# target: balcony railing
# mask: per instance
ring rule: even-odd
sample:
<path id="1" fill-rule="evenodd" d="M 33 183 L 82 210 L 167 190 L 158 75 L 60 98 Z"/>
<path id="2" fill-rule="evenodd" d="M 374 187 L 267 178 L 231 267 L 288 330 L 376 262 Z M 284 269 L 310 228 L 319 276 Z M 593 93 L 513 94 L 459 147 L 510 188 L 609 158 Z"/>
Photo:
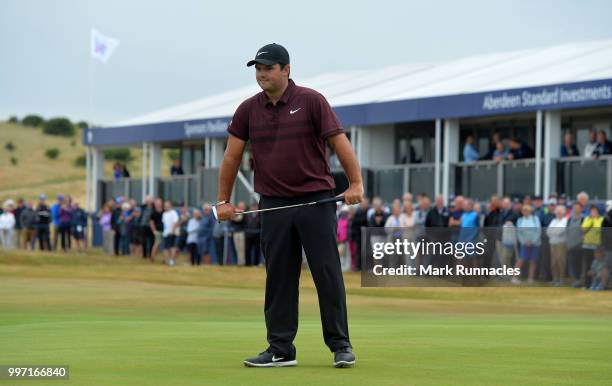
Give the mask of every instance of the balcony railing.
<path id="1" fill-rule="evenodd" d="M 573 196 L 582 191 L 586 191 L 593 199 L 602 200 L 612 198 L 612 156 L 603 156 L 597 159 L 589 159 L 582 157 L 572 157 L 560 158 L 556 160 L 556 181 L 557 191 Z"/>
<path id="2" fill-rule="evenodd" d="M 192 207 L 199 206 L 204 202 L 209 202 L 213 203 L 217 201 L 217 193 L 219 173 L 219 168 L 201 168 L 194 174 L 175 176 L 160 177 L 155 180 L 157 195 L 165 200 L 170 200 L 177 204 L 182 203 Z M 104 179 L 99 181 L 100 196 L 98 206 L 100 207 L 109 200 L 118 196 L 133 198 L 140 202 L 142 197 L 142 178 L 122 178 L 117 180 L 109 179 Z M 236 201 L 245 201 L 248 205 L 253 199 L 251 192 L 240 179 L 237 179 L 232 195 L 232 199 Z"/>
<path id="3" fill-rule="evenodd" d="M 473 163 L 457 163 L 450 166 L 450 192 L 467 196 L 479 200 L 487 200 L 492 194 L 505 195 L 518 195 L 533 194 L 535 190 L 535 159 L 498 162 L 490 161 L 481 161 Z M 552 186 L 557 193 L 565 193 L 573 197 L 580 191 L 587 191 L 593 199 L 600 200 L 612 198 L 612 156 L 605 156 L 595 160 L 578 157 L 559 158 L 552 161 Z M 378 196 L 388 202 L 408 191 L 414 194 L 425 193 L 430 197 L 434 197 L 435 173 L 435 165 L 432 163 L 407 165 L 394 165 L 361 169 L 367 197 Z M 158 196 L 197 207 L 203 202 L 216 202 L 219 173 L 219 168 L 198 169 L 196 174 L 181 176 L 161 177 L 156 180 Z M 119 195 L 136 198 L 139 202 L 142 195 L 142 180 L 138 178 L 133 179 L 107 180 L 100 180 L 101 203 Z M 248 203 L 254 199 L 245 182 L 252 184 L 252 175 L 245 175 L 245 179 L 237 179 L 232 197 L 236 201 L 244 201 Z M 342 169 L 334 169 L 332 173 L 336 182 L 337 194 L 349 185 Z M 543 181 L 543 166 L 540 180 Z"/>
<path id="4" fill-rule="evenodd" d="M 458 163 L 454 165 L 455 174 L 454 179 L 454 193 L 479 200 L 487 200 L 492 194 L 505 195 L 520 195 L 533 194 L 535 190 L 535 159 L 525 159 L 523 160 L 503 161 L 499 162 L 491 161 L 481 161 L 470 163 Z"/>

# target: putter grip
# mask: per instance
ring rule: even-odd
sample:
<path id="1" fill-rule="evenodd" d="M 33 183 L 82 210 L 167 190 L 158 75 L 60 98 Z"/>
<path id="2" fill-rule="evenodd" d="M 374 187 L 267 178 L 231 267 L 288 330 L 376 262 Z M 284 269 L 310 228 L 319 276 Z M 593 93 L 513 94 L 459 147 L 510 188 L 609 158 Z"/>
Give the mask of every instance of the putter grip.
<path id="1" fill-rule="evenodd" d="M 344 195 L 340 195 L 342 196 L 333 197 L 324 199 L 317 201 L 317 204 L 322 204 L 332 202 L 344 201 L 345 198 Z"/>

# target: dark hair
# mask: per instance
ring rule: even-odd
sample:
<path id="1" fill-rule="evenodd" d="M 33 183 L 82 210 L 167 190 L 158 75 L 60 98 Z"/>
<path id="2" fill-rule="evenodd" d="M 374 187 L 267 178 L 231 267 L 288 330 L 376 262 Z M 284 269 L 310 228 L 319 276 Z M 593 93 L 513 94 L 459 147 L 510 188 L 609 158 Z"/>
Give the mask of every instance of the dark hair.
<path id="1" fill-rule="evenodd" d="M 289 64 L 285 63 L 278 63 L 280 67 L 280 70 L 282 70 Z M 288 75 L 290 76 L 290 71 Z"/>

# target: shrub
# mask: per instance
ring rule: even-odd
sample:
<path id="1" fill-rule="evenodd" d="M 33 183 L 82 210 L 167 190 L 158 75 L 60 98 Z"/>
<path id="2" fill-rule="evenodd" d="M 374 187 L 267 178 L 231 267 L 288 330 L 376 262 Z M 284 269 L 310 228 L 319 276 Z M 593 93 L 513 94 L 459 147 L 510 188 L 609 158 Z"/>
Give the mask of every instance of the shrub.
<path id="1" fill-rule="evenodd" d="M 74 147 L 76 146 L 76 141 L 74 140 L 71 141 L 71 146 Z"/>
<path id="2" fill-rule="evenodd" d="M 129 148 L 116 148 L 112 149 L 108 149 L 104 151 L 104 155 L 106 159 L 116 161 L 127 163 L 133 160 L 133 157 Z"/>
<path id="3" fill-rule="evenodd" d="M 17 117 L 15 116 L 11 116 L 8 121 L 10 123 L 19 123 L 19 121 Z"/>
<path id="4" fill-rule="evenodd" d="M 171 161 L 174 161 L 179 159 L 180 157 L 180 151 L 177 149 L 172 149 L 168 151 L 168 156 Z"/>
<path id="5" fill-rule="evenodd" d="M 57 159 L 60 153 L 59 149 L 55 148 L 50 148 L 45 151 L 45 156 L 50 159 Z"/>
<path id="6" fill-rule="evenodd" d="M 14 166 L 16 166 L 18 163 L 18 161 L 16 157 L 12 156 L 10 159 L 11 164 Z"/>
<path id="7" fill-rule="evenodd" d="M 15 150 L 15 146 L 12 141 L 8 141 L 7 143 L 6 141 L 5 148 L 6 150 L 11 152 Z"/>
<path id="8" fill-rule="evenodd" d="M 86 165 L 86 155 L 83 154 L 76 157 L 74 161 L 74 165 L 77 167 L 85 167 Z"/>
<path id="9" fill-rule="evenodd" d="M 43 131 L 45 134 L 52 135 L 56 135 L 70 137 L 75 134 L 75 129 L 71 122 L 66 118 L 53 118 L 48 121 L 44 124 Z"/>
<path id="10" fill-rule="evenodd" d="M 40 116 L 36 115 L 29 115 L 25 117 L 24 117 L 22 121 L 23 126 L 37 127 L 41 126 L 45 123 L 44 119 Z"/>
<path id="11" fill-rule="evenodd" d="M 77 128 L 84 129 L 85 129 L 89 127 L 88 123 L 85 121 L 79 121 L 75 124 Z"/>

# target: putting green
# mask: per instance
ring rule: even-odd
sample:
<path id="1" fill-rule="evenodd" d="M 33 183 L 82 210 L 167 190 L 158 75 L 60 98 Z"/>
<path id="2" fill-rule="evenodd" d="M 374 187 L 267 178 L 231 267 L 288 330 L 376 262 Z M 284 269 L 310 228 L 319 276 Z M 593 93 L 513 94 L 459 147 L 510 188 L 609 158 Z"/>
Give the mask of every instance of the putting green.
<path id="1" fill-rule="evenodd" d="M 595 293 L 567 288 L 423 288 L 361 289 L 357 274 L 347 274 L 350 331 L 358 362 L 354 369 L 336 369 L 331 366 L 332 356 L 323 343 L 315 292 L 308 271 L 303 271 L 299 331 L 296 341 L 299 365 L 295 368 L 267 369 L 244 368 L 241 360 L 266 348 L 263 315 L 263 294 L 264 272 L 260 268 L 164 266 L 145 263 L 136 258 L 113 258 L 94 253 L 83 255 L 16 253 L 0 253 L 0 364 L 70 364 L 70 381 L 46 381 L 51 385 L 413 385 L 459 384 L 463 385 L 520 384 L 610 384 L 612 374 L 612 292 Z"/>

